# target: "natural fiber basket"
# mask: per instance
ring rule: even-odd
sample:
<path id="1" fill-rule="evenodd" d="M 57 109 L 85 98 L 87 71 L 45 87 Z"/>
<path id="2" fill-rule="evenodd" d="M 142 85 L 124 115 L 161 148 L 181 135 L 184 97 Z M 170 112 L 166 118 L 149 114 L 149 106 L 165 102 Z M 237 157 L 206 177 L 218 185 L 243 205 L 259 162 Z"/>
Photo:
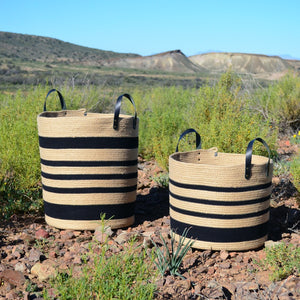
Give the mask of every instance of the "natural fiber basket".
<path id="1" fill-rule="evenodd" d="M 136 113 L 132 116 L 120 114 L 121 101 L 125 96 L 136 108 L 132 99 L 128 94 L 121 95 L 117 100 L 114 114 L 91 113 L 84 110 L 66 110 L 64 99 L 60 92 L 54 89 L 47 94 L 44 106 L 44 112 L 37 116 L 40 151 L 44 206 L 46 223 L 55 227 L 66 229 L 92 230 L 99 225 L 100 215 L 105 214 L 105 219 L 110 219 L 108 223 L 113 228 L 119 228 L 129 226 L 134 223 L 134 208 L 136 197 L 137 174 L 138 138 L 138 119 Z M 53 112 L 46 111 L 46 101 L 49 94 L 55 91 L 59 94 L 62 110 Z"/>
<path id="2" fill-rule="evenodd" d="M 270 158 L 270 151 L 268 145 L 260 138 L 256 138 L 249 143 L 245 154 L 238 154 L 220 153 L 213 149 L 207 150 L 196 150 L 188 152 L 180 152 L 172 154 L 169 158 L 169 175 L 170 179 L 169 186 L 171 228 L 178 239 L 186 227 L 188 230 L 187 238 L 194 240 L 193 248 L 220 250 L 245 250 L 254 249 L 262 246 L 267 238 L 269 215 L 269 200 L 271 192 L 271 187 L 273 164 Z M 251 154 L 254 141 L 262 142 L 269 152 L 269 158 Z"/>

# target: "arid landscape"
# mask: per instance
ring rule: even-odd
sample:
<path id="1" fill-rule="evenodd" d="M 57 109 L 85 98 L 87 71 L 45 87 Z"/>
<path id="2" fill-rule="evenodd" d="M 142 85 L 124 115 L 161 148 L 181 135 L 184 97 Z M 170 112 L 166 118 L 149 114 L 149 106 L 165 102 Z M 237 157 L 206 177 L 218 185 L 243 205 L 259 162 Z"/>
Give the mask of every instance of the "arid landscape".
<path id="1" fill-rule="evenodd" d="M 0 32 L 0 79 L 2 83 L 13 84 L 37 84 L 51 81 L 56 84 L 60 83 L 67 77 L 73 78 L 75 84 L 83 85 L 87 83 L 102 85 L 106 84 L 115 86 L 122 84 L 167 85 L 199 86 L 214 79 L 224 72 L 230 69 L 246 79 L 253 78 L 262 82 L 279 79 L 289 71 L 298 73 L 300 69 L 300 61 L 283 59 L 278 56 L 271 56 L 242 53 L 207 53 L 195 55 L 188 57 L 179 50 L 173 50 L 148 56 L 143 56 L 131 53 L 120 53 L 88 48 L 64 42 L 57 39 L 28 35 Z"/>
<path id="2" fill-rule="evenodd" d="M 69 299 L 86 299 L 85 292 L 90 293 L 89 299 L 123 299 L 116 296 L 122 284 L 132 294 L 138 285 L 145 289 L 151 286 L 153 295 L 128 296 L 124 299 L 160 299 L 295 300 L 300 299 L 300 235 L 299 152 L 300 142 L 299 119 L 300 61 L 284 59 L 280 57 L 245 53 L 203 53 L 187 57 L 181 50 L 172 50 L 148 56 L 131 53 L 119 53 L 83 47 L 47 37 L 0 32 L 0 204 L 0 299 L 14 300 Z M 58 229 L 48 225 L 44 218 L 36 117 L 42 110 L 46 93 L 53 87 L 60 89 L 71 109 L 86 108 L 98 113 L 112 109 L 116 96 L 122 90 L 133 92 L 140 120 L 137 189 L 135 208 L 135 223 L 128 228 L 112 229 L 100 221 L 95 231 Z M 168 157 L 174 150 L 180 132 L 189 127 L 196 128 L 201 134 L 204 150 L 217 145 L 221 151 L 243 153 L 250 139 L 262 136 L 268 141 L 274 162 L 268 238 L 263 247 L 246 251 L 216 251 L 204 249 L 189 249 L 178 269 L 179 274 L 172 276 L 169 270 L 160 275 L 156 264 L 158 257 L 154 254 L 171 248 L 169 204 L 168 175 Z M 120 261 L 133 253 L 139 255 L 131 265 L 138 267 L 140 257 L 147 274 L 133 279 L 129 287 L 119 282 L 117 271 L 109 264 L 115 256 Z M 110 282 L 97 282 L 93 291 L 88 284 L 107 266 Z M 110 290 L 117 287 L 116 295 L 105 298 L 99 291 L 99 283 Z M 76 280 L 83 285 L 76 296 L 69 296 Z M 187 139 L 182 146 L 191 148 L 192 141 Z M 256 147 L 256 153 L 266 155 L 266 151 Z M 101 265 L 97 259 L 104 258 Z"/>

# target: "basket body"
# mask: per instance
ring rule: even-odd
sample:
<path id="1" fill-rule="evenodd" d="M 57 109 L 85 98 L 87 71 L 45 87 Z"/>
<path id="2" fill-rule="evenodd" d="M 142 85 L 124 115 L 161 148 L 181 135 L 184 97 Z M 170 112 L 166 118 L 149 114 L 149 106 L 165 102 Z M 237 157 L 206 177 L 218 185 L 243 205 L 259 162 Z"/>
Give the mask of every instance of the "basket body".
<path id="1" fill-rule="evenodd" d="M 114 114 L 87 113 L 83 110 L 74 111 L 65 110 L 56 112 L 43 112 L 37 117 L 40 150 L 43 194 L 46 223 L 57 228 L 84 230 L 92 230 L 99 226 L 100 214 L 105 213 L 105 219 L 113 218 L 107 223 L 113 228 L 119 228 L 129 226 L 134 223 L 134 208 L 136 197 L 137 173 L 138 138 L 138 118 L 136 128 L 132 127 L 133 117 L 126 115 L 120 115 L 118 130 L 113 128 Z"/>
<path id="2" fill-rule="evenodd" d="M 171 228 L 178 239 L 185 228 L 190 228 L 187 238 L 194 240 L 193 248 L 220 250 L 245 250 L 254 249 L 262 246 L 267 238 L 269 215 L 269 202 L 271 192 L 272 170 L 272 160 L 268 176 L 266 172 L 268 157 L 252 155 L 251 174 L 250 180 L 245 178 L 245 155 L 221 153 L 209 150 L 196 150 L 188 152 L 179 152 L 171 155 L 169 159 L 170 188 L 170 208 Z"/>

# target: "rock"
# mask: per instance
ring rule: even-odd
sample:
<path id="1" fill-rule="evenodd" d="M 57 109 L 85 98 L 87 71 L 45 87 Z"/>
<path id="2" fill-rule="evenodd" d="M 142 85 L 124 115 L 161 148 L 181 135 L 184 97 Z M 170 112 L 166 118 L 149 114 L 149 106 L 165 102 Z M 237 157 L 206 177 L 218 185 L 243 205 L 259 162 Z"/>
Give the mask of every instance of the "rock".
<path id="1" fill-rule="evenodd" d="M 75 236 L 74 232 L 70 230 L 62 230 L 60 233 L 61 239 L 64 241 L 70 240 L 74 238 Z"/>
<path id="2" fill-rule="evenodd" d="M 108 238 L 112 236 L 114 232 L 112 230 L 110 226 L 105 226 L 104 228 L 101 226 L 99 226 L 95 228 L 94 237 L 95 240 L 101 243 L 103 243 L 107 242 Z"/>
<path id="3" fill-rule="evenodd" d="M 225 250 L 221 250 L 220 253 L 220 257 L 222 260 L 226 260 L 229 256 L 229 253 Z"/>
<path id="4" fill-rule="evenodd" d="M 223 269 L 229 269 L 231 267 L 231 263 L 229 262 L 224 262 L 220 263 L 219 267 Z"/>
<path id="5" fill-rule="evenodd" d="M 184 280 L 183 280 L 181 284 L 182 286 L 185 290 L 189 290 L 191 287 L 191 281 L 188 279 Z"/>
<path id="6" fill-rule="evenodd" d="M 20 271 L 10 270 L 5 270 L 1 272 L 0 273 L 0 279 L 4 281 L 6 281 L 11 284 L 16 286 L 20 286 L 24 284 L 25 283 L 25 279 L 24 275 Z"/>
<path id="7" fill-rule="evenodd" d="M 217 281 L 213 280 L 212 280 L 208 282 L 207 287 L 211 289 L 214 289 L 220 286 Z"/>
<path id="8" fill-rule="evenodd" d="M 18 299 L 18 294 L 14 291 L 12 290 L 6 294 L 5 299 L 8 300 L 13 300 Z"/>
<path id="9" fill-rule="evenodd" d="M 24 273 L 26 269 L 26 268 L 25 264 L 21 262 L 18 262 L 15 266 L 15 271 L 20 271 L 18 272 Z"/>
<path id="10" fill-rule="evenodd" d="M 125 232 L 120 233 L 115 239 L 115 243 L 116 242 L 121 245 L 129 241 L 132 235 L 132 234 Z"/>
<path id="11" fill-rule="evenodd" d="M 40 228 L 42 229 L 37 230 L 35 234 L 35 237 L 39 239 L 45 239 L 49 237 L 49 233 L 44 229 Z"/>
<path id="12" fill-rule="evenodd" d="M 29 252 L 29 255 L 28 260 L 31 262 L 35 262 L 40 261 L 40 260 L 43 255 L 44 254 L 40 251 L 36 249 L 32 248 Z"/>
<path id="13" fill-rule="evenodd" d="M 40 281 L 44 281 L 57 274 L 56 268 L 54 263 L 48 260 L 47 260 L 42 263 L 39 262 L 34 265 L 31 269 L 31 274 L 36 275 Z"/>
<path id="14" fill-rule="evenodd" d="M 275 241 L 269 240 L 264 243 L 265 248 L 268 248 L 280 245 L 282 242 L 278 241 Z"/>

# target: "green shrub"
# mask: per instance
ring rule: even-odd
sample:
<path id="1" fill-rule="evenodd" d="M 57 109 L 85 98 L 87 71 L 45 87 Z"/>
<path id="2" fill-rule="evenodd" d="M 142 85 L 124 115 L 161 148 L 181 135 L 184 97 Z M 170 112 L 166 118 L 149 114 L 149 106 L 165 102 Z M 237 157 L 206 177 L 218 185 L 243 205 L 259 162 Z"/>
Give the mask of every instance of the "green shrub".
<path id="1" fill-rule="evenodd" d="M 153 299 L 156 287 L 152 282 L 156 275 L 151 263 L 145 263 L 146 257 L 146 250 L 137 249 L 136 246 L 132 245 L 120 253 L 112 255 L 107 255 L 109 249 L 107 244 L 101 246 L 100 254 L 87 253 L 91 256 L 93 263 L 89 263 L 85 262 L 80 276 L 73 276 L 72 271 L 69 273 L 59 273 L 51 282 L 51 284 L 59 296 L 60 300 L 75 299 L 142 299 Z M 50 299 L 45 290 L 44 292 L 44 299 Z"/>
<path id="2" fill-rule="evenodd" d="M 133 93 L 140 119 L 140 153 L 147 158 L 154 157 L 163 168 L 167 169 L 169 155 L 174 153 L 179 136 L 186 128 L 193 128 L 197 130 L 201 136 L 202 140 L 202 148 L 218 147 L 219 151 L 233 153 L 245 153 L 248 142 L 254 138 L 261 137 L 266 140 L 271 149 L 275 149 L 275 144 L 277 136 L 277 130 L 269 127 L 269 122 L 263 119 L 261 115 L 251 109 L 249 100 L 246 95 L 241 93 L 241 88 L 239 79 L 233 73 L 229 72 L 223 75 L 218 83 L 214 87 L 206 86 L 196 89 L 183 89 L 182 87 L 156 88 L 142 93 L 140 90 Z M 260 145 L 255 144 L 255 154 L 264 154 L 266 153 Z M 181 151 L 188 149 L 185 143 L 180 147 Z"/>
<path id="3" fill-rule="evenodd" d="M 292 181 L 294 185 L 300 194 L 300 156 L 299 154 L 293 158 L 290 163 L 290 169 L 292 180 Z"/>
<path id="4" fill-rule="evenodd" d="M 264 268 L 272 271 L 270 278 L 272 281 L 276 281 L 284 279 L 288 277 L 289 275 L 294 274 L 298 276 L 300 272 L 300 248 L 294 245 L 290 244 L 288 245 L 283 243 L 279 243 L 279 244 L 269 247 L 265 249 L 266 258 L 258 263 L 258 265 Z"/>
<path id="5" fill-rule="evenodd" d="M 274 83 L 264 90 L 258 90 L 255 94 L 252 99 L 252 107 L 257 111 L 263 116 L 265 120 L 269 120 L 273 126 L 279 127 L 280 131 L 284 133 L 296 130 L 300 128 L 300 77 L 291 73 L 289 73 L 277 82 Z"/>

